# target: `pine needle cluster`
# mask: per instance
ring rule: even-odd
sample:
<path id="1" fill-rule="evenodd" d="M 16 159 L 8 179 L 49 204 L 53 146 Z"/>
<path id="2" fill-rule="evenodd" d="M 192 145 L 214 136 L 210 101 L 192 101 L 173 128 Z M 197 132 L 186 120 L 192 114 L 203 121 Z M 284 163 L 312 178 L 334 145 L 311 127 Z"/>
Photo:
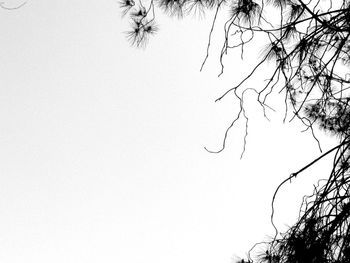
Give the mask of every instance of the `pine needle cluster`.
<path id="1" fill-rule="evenodd" d="M 249 256 L 246 262 L 291 263 L 350 263 L 350 257 L 350 70 L 350 0 L 307 0 L 165 0 L 151 1 L 147 8 L 135 7 L 133 0 L 125 0 L 121 5 L 125 14 L 131 13 L 132 29 L 127 36 L 133 45 L 139 46 L 148 39 L 148 35 L 156 32 L 154 11 L 155 7 L 170 15 L 182 16 L 194 10 L 216 9 L 210 33 L 207 53 L 203 67 L 209 54 L 212 33 L 223 8 L 229 16 L 223 27 L 224 39 L 220 55 L 221 75 L 224 71 L 223 58 L 233 49 L 239 48 L 243 59 L 244 50 L 256 39 L 265 39 L 266 43 L 256 64 L 248 75 L 217 99 L 219 101 L 232 93 L 240 105 L 240 109 L 225 134 L 221 150 L 211 152 L 219 152 L 223 150 L 229 129 L 241 118 L 245 119 L 248 128 L 248 121 L 243 104 L 245 91 L 254 90 L 258 96 L 257 100 L 265 113 L 272 108 L 267 102 L 270 95 L 274 92 L 284 94 L 285 108 L 285 117 L 292 115 L 291 120 L 298 119 L 305 125 L 305 129 L 318 141 L 314 131 L 318 128 L 335 137 L 339 141 L 337 145 L 282 182 L 280 186 L 303 172 L 329 154 L 334 154 L 334 162 L 329 172 L 317 185 L 311 196 L 305 196 L 301 207 L 299 219 L 286 233 L 276 233 L 274 238 L 265 244 L 266 251 L 253 259 Z M 274 65 L 272 73 L 263 85 L 253 88 L 245 86 L 250 78 L 270 62 Z M 239 43 L 232 46 L 232 38 L 238 39 Z M 251 38 L 243 37 L 250 32 Z"/>

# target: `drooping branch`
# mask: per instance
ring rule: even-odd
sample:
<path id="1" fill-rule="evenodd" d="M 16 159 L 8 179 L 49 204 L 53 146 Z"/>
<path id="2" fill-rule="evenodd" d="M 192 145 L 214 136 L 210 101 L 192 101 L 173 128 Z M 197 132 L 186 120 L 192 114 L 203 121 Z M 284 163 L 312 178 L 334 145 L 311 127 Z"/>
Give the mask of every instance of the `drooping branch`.
<path id="1" fill-rule="evenodd" d="M 258 259 L 263 262 L 287 263 L 292 262 L 350 262 L 350 96 L 350 76 L 349 72 L 350 60 L 350 0 L 335 1 L 303 0 L 234 0 L 230 2 L 225 0 L 157 0 L 156 5 L 152 0 L 149 8 L 132 16 L 134 28 L 129 34 L 129 39 L 133 45 L 140 46 L 149 39 L 149 35 L 154 34 L 155 10 L 156 6 L 170 15 L 181 17 L 194 10 L 194 5 L 203 10 L 215 9 L 214 17 L 210 28 L 205 58 L 201 66 L 202 70 L 210 54 L 209 50 L 213 41 L 213 33 L 218 24 L 219 10 L 226 8 L 228 17 L 222 26 L 223 30 L 223 40 L 219 60 L 221 68 L 219 76 L 225 72 L 224 58 L 230 55 L 231 50 L 239 49 L 242 61 L 246 52 L 255 43 L 267 41 L 261 57 L 248 74 L 217 98 L 216 102 L 223 100 L 232 93 L 239 104 L 239 109 L 225 131 L 220 149 L 216 151 L 206 150 L 213 153 L 218 153 L 224 150 L 230 129 L 242 119 L 246 122 L 242 155 L 246 149 L 249 119 L 246 113 L 244 95 L 246 91 L 253 90 L 257 95 L 257 102 L 266 116 L 266 109 L 274 109 L 266 102 L 273 93 L 283 94 L 285 107 L 284 120 L 290 117 L 289 122 L 298 119 L 305 127 L 304 131 L 309 131 L 321 150 L 320 142 L 315 134 L 315 129 L 319 128 L 325 132 L 334 136 L 338 142 L 337 146 L 327 151 L 298 171 L 293 173 L 280 184 L 273 195 L 271 221 L 275 229 L 275 236 L 271 242 L 263 242 L 267 247 L 266 253 L 261 254 Z M 285 233 L 279 234 L 273 220 L 275 200 L 278 192 L 284 184 L 333 153 L 334 160 L 329 174 L 315 186 L 313 195 L 305 195 L 297 222 Z M 264 70 L 268 62 L 271 70 L 263 85 L 248 86 L 248 82 Z M 136 14 L 131 11 L 137 8 L 132 0 L 123 0 L 125 13 Z M 253 261 L 249 254 L 248 262 Z"/>

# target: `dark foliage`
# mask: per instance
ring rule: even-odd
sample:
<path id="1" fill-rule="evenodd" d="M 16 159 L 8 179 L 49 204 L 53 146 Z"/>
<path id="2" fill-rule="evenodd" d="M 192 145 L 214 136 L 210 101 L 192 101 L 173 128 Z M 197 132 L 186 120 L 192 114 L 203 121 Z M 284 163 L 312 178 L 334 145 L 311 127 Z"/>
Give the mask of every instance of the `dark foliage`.
<path id="1" fill-rule="evenodd" d="M 268 62 L 273 61 L 274 70 L 265 84 L 254 89 L 258 96 L 257 100 L 264 113 L 271 108 L 267 102 L 270 95 L 276 91 L 284 94 L 285 108 L 285 118 L 291 114 L 293 119 L 299 119 L 316 140 L 314 129 L 317 127 L 336 137 L 338 144 L 297 172 L 292 174 L 281 183 L 274 194 L 273 202 L 281 186 L 329 154 L 334 154 L 334 162 L 329 175 L 325 174 L 325 179 L 318 182 L 312 195 L 305 196 L 297 222 L 285 233 L 275 235 L 272 241 L 266 243 L 266 252 L 253 259 L 249 256 L 247 261 L 308 263 L 337 262 L 350 262 L 350 105 L 350 68 L 350 0 L 344 0 L 230 0 L 157 0 L 151 0 L 145 9 L 142 5 L 137 7 L 124 4 L 125 13 L 129 13 L 133 22 L 133 28 L 127 36 L 133 45 L 140 46 L 154 30 L 147 30 L 147 25 L 154 29 L 155 10 L 157 6 L 168 14 L 180 17 L 193 11 L 214 9 L 214 17 L 209 39 L 207 54 L 203 66 L 208 56 L 211 37 L 220 9 L 226 8 L 229 17 L 224 25 L 225 36 L 220 57 L 222 74 L 224 70 L 223 58 L 230 49 L 240 48 L 242 59 L 244 49 L 257 38 L 263 38 L 268 42 L 261 57 L 248 75 L 217 99 L 218 102 L 232 92 L 241 107 L 225 134 L 222 147 L 216 153 L 225 149 L 225 143 L 229 130 L 241 117 L 249 124 L 243 106 L 244 92 L 253 89 L 245 87 L 245 83 Z M 232 45 L 232 38 L 238 39 L 238 44 Z M 242 36 L 247 32 L 252 36 L 248 39 Z"/>

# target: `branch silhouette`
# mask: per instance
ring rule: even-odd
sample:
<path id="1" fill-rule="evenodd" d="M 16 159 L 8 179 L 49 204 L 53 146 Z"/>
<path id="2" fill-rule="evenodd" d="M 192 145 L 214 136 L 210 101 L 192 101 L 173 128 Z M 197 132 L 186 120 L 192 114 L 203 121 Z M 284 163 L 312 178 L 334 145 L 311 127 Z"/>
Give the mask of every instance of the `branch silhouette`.
<path id="1" fill-rule="evenodd" d="M 240 57 L 243 61 L 247 49 L 254 49 L 253 44 L 265 42 L 265 46 L 251 71 L 214 101 L 219 102 L 231 94 L 235 96 L 240 107 L 225 131 L 221 147 L 216 151 L 206 150 L 212 153 L 221 153 L 225 148 L 230 129 L 242 118 L 245 122 L 242 156 L 246 150 L 249 122 L 244 103 L 245 91 L 252 90 L 257 94 L 257 103 L 261 106 L 265 117 L 267 109 L 274 110 L 267 102 L 272 94 L 280 94 L 285 106 L 283 112 L 285 121 L 299 120 L 305 127 L 304 132 L 309 132 L 322 153 L 320 141 L 315 134 L 315 129 L 319 129 L 336 139 L 338 144 L 283 180 L 278 186 L 272 197 L 272 205 L 271 222 L 275 230 L 275 234 L 271 241 L 257 243 L 248 254 L 247 262 L 272 262 L 276 263 L 305 262 L 329 262 L 346 263 L 350 262 L 350 103 L 350 76 L 349 72 L 350 60 L 350 0 L 331 1 L 307 0 L 161 0 L 154 1 L 141 0 L 140 4 L 136 4 L 131 0 L 123 0 L 121 7 L 125 15 L 129 14 L 133 25 L 127 36 L 131 44 L 139 47 L 144 45 L 156 31 L 156 13 L 160 11 L 180 18 L 193 12 L 195 6 L 203 12 L 214 12 L 204 59 L 201 65 L 201 71 L 207 62 L 213 42 L 213 33 L 218 24 L 218 18 L 222 16 L 228 17 L 221 27 L 223 31 L 223 41 L 219 56 L 220 70 L 219 77 L 225 72 L 224 58 L 233 50 L 240 49 Z M 335 155 L 329 172 L 325 171 L 324 178 L 315 185 L 313 193 L 304 196 L 297 221 L 284 233 L 279 233 L 274 223 L 274 203 L 278 193 L 282 186 L 321 161 L 325 156 Z M 271 72 L 261 85 L 249 86 L 247 82 L 268 68 Z M 260 246 L 265 246 L 265 252 L 252 257 L 251 252 Z"/>

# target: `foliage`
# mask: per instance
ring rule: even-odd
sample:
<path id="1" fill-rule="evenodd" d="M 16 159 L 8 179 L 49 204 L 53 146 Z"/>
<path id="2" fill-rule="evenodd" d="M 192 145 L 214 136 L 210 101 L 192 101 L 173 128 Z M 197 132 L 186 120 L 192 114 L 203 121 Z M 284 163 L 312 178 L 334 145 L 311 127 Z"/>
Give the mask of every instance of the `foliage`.
<path id="1" fill-rule="evenodd" d="M 349 68 L 350 64 L 350 0 L 230 0 L 152 0 L 138 4 L 131 0 L 121 0 L 124 15 L 131 15 L 132 29 L 127 34 L 132 45 L 142 46 L 157 29 L 155 22 L 155 10 L 160 9 L 170 15 L 181 17 L 192 12 L 204 12 L 213 8 L 214 17 L 209 36 L 207 55 L 202 65 L 208 57 L 212 33 L 221 10 L 224 9 L 229 15 L 224 27 L 224 38 L 220 58 L 222 74 L 224 70 L 223 58 L 230 49 L 240 48 L 242 59 L 244 48 L 255 40 L 263 38 L 268 43 L 256 65 L 240 82 L 217 99 L 219 101 L 232 92 L 241 106 L 239 111 L 225 134 L 222 147 L 217 152 L 223 151 L 228 132 L 238 119 L 242 118 L 249 124 L 243 105 L 244 92 L 252 89 L 245 86 L 246 82 L 267 63 L 273 61 L 274 70 L 265 84 L 253 89 L 257 96 L 257 100 L 265 114 L 266 110 L 271 109 L 267 102 L 268 97 L 276 91 L 284 94 L 285 108 L 285 119 L 289 113 L 302 122 L 315 138 L 314 129 L 318 127 L 337 138 L 340 143 L 297 172 L 290 175 L 275 191 L 273 202 L 281 186 L 329 154 L 334 154 L 334 161 L 329 175 L 318 183 L 312 195 L 304 198 L 298 221 L 285 234 L 276 234 L 272 241 L 267 243 L 267 251 L 256 260 L 264 262 L 350 262 L 350 98 L 349 94 L 350 84 Z M 232 38 L 238 39 L 239 43 L 232 44 Z M 248 261 L 254 261 L 249 256 Z"/>

